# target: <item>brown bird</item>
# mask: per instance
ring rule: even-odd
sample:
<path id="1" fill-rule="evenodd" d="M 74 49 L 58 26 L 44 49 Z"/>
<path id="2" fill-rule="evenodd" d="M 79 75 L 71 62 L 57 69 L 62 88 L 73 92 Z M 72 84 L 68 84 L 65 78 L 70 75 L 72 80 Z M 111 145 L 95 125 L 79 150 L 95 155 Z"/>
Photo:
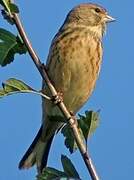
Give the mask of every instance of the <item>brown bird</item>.
<path id="1" fill-rule="evenodd" d="M 107 12 L 104 8 L 95 4 L 87 3 L 85 4 L 81 4 L 72 9 L 67 16 L 64 23 L 54 38 L 51 45 L 47 61 L 47 69 L 49 76 L 53 83 L 57 91 L 63 93 L 63 99 L 65 104 L 69 111 L 72 111 L 75 115 L 80 108 L 81 108 L 91 95 L 92 92 L 99 74 L 102 58 L 102 39 L 104 32 L 105 34 L 106 23 L 110 22 L 114 20 Z M 23 157 L 19 164 L 19 169 L 29 168 L 35 164 L 37 165 L 38 172 L 40 173 L 47 163 L 48 155 L 53 138 L 55 134 L 64 123 L 51 121 L 49 117 L 52 116 L 59 116 L 63 117 L 63 115 L 57 106 L 53 105 L 50 101 L 43 99 L 42 107 L 43 115 L 42 121 L 42 125 L 37 135 L 32 144 L 26 153 Z M 51 94 L 47 87 L 43 84 L 43 89 L 48 95 L 52 95 Z"/>

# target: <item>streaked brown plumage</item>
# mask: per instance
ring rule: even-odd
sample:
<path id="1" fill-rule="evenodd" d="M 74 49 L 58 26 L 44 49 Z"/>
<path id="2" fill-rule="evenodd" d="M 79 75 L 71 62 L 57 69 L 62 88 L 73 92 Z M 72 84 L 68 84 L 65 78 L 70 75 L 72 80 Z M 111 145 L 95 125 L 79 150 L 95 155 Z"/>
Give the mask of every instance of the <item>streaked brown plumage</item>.
<path id="1" fill-rule="evenodd" d="M 105 9 L 97 5 L 89 3 L 81 4 L 70 11 L 63 25 L 58 32 L 54 38 L 51 45 L 47 62 L 47 67 L 49 76 L 58 92 L 62 92 L 63 96 L 64 102 L 69 111 L 77 112 L 89 98 L 94 88 L 100 69 L 102 57 L 102 37 L 105 30 L 106 23 L 114 20 L 107 13 Z M 43 167 L 46 166 L 48 154 L 53 137 L 56 131 L 61 127 L 62 123 L 54 122 L 50 121 L 48 117 L 54 115 L 63 116 L 58 107 L 54 105 L 50 102 L 43 99 L 43 113 L 42 126 L 35 140 L 27 152 L 22 159 L 19 165 L 19 168 L 28 168 L 36 163 L 39 172 L 41 172 Z M 48 88 L 43 85 L 43 88 L 47 94 L 51 94 L 48 89 Z"/>

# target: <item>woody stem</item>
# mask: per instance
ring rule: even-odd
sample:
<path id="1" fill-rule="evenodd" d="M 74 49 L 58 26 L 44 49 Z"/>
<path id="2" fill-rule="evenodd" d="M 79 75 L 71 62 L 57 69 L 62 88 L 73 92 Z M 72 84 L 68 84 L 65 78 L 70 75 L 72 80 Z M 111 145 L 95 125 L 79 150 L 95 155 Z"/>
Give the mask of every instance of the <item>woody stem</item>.
<path id="1" fill-rule="evenodd" d="M 72 117 L 70 113 L 67 109 L 65 105 L 61 100 L 57 105 L 60 109 L 64 115 L 67 121 L 69 122 L 67 122 L 70 126 L 72 130 L 74 137 L 80 152 L 85 163 L 89 173 L 92 179 L 93 180 L 99 180 L 99 178 L 96 171 L 88 152 L 87 153 L 86 147 L 82 140 L 78 130 L 76 120 Z M 29 53 L 29 54 L 38 70 L 41 75 L 41 76 L 46 83 L 49 88 L 51 92 L 52 96 L 57 98 L 58 96 L 56 89 L 55 89 L 50 80 L 48 75 L 44 64 L 42 64 L 39 58 L 36 53 L 32 47 L 32 46 L 25 32 L 19 17 L 18 14 L 14 13 L 13 14 L 13 19 L 17 29 L 25 45 L 26 46 Z"/>

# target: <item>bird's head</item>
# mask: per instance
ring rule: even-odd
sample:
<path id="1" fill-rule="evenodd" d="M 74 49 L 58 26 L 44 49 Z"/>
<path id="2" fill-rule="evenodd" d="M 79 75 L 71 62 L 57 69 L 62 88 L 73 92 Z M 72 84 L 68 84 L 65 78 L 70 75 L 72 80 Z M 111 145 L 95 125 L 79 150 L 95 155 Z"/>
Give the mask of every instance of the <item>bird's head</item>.
<path id="1" fill-rule="evenodd" d="M 108 12 L 102 7 L 98 5 L 90 3 L 84 3 L 86 4 L 81 4 L 75 7 L 71 10 L 67 16 L 67 17 L 63 26 L 78 26 L 88 27 L 89 29 L 93 31 L 93 33 L 100 37 L 104 34 L 106 28 L 106 24 L 115 20 L 115 19 L 108 15 Z"/>
<path id="2" fill-rule="evenodd" d="M 107 14 L 109 13 L 102 7 L 98 5 L 89 3 L 84 3 L 86 4 L 81 4 L 72 9 L 69 13 L 67 17 L 67 19 L 68 21 L 89 26 L 95 26 L 106 23 L 116 20 Z"/>

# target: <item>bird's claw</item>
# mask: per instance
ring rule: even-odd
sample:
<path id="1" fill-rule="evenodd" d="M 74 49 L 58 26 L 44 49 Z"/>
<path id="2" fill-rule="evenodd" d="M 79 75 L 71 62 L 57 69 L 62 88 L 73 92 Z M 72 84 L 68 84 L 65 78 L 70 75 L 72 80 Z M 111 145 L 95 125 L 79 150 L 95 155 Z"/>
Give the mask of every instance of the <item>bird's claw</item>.
<path id="1" fill-rule="evenodd" d="M 70 111 L 71 118 L 70 116 L 69 120 L 72 128 L 74 125 L 77 125 L 78 127 L 78 123 L 76 118 L 75 117 L 75 113 L 74 115 L 73 111 Z"/>
<path id="2" fill-rule="evenodd" d="M 63 93 L 59 92 L 58 91 L 57 95 L 53 96 L 52 98 L 52 102 L 56 105 L 62 102 L 63 102 Z"/>

